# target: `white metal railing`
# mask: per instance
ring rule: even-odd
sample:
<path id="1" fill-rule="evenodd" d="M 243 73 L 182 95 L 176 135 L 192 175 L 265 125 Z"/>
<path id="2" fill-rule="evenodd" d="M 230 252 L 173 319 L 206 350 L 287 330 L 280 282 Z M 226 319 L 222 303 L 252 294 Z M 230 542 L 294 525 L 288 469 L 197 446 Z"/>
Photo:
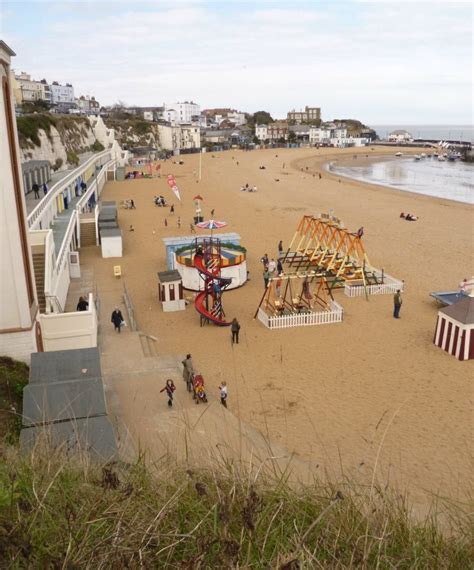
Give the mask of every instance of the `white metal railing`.
<path id="1" fill-rule="evenodd" d="M 97 154 L 96 154 L 68 174 L 56 183 L 52 187 L 45 197 L 40 202 L 27 217 L 27 221 L 29 229 L 36 229 L 42 218 L 42 216 L 48 208 L 54 204 L 54 201 L 61 192 L 67 187 L 74 182 L 76 178 L 86 171 L 91 166 L 98 161 L 106 157 L 112 158 L 112 154 L 111 150 L 106 150 Z"/>
<path id="2" fill-rule="evenodd" d="M 99 193 L 105 183 L 107 169 L 114 165 L 117 160 L 113 159 L 108 162 L 104 164 L 94 180 L 84 194 L 79 199 L 76 204 L 76 209 L 81 210 L 87 203 L 92 194 L 96 191 Z M 104 183 L 101 185 L 102 180 Z"/>
<path id="3" fill-rule="evenodd" d="M 55 250 L 53 234 L 52 230 L 48 230 L 44 243 L 45 266 L 44 269 L 44 293 L 46 299 L 53 295 L 53 280 L 54 282 L 53 273 L 56 259 L 55 258 Z M 47 303 L 46 311 L 49 312 Z"/>
<path id="4" fill-rule="evenodd" d="M 56 277 L 60 274 L 61 270 L 68 261 L 67 255 L 70 249 L 70 245 L 76 224 L 78 223 L 78 214 L 77 210 L 74 210 L 70 218 L 60 249 L 58 253 L 54 270 Z"/>
<path id="5" fill-rule="evenodd" d="M 259 309 L 258 318 L 267 328 L 272 329 L 292 328 L 302 326 L 309 326 L 342 322 L 343 318 L 343 307 L 334 301 L 330 301 L 330 310 L 326 311 L 304 312 L 285 315 L 280 315 L 270 316 L 266 314 L 262 308 Z"/>
<path id="6" fill-rule="evenodd" d="M 355 297 L 359 297 L 369 295 L 392 294 L 397 292 L 397 290 L 404 291 L 404 281 L 399 280 L 379 270 L 373 270 L 375 276 L 380 283 L 365 286 L 361 281 L 356 284 L 353 284 L 346 282 L 344 286 L 344 291 L 345 295 L 352 298 Z"/>

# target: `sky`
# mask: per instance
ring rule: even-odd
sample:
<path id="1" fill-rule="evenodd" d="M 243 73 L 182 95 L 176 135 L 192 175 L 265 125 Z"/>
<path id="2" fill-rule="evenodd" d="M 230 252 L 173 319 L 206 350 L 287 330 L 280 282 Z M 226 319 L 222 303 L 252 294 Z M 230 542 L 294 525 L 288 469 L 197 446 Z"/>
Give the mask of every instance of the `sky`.
<path id="1" fill-rule="evenodd" d="M 472 124 L 472 7 L 470 2 L 408 0 L 367 2 L 362 0 L 216 1 L 113 1 L 11 2 L 0 0 L 0 37 L 18 54 L 13 60 L 13 69 L 30 73 L 34 79 L 73 83 L 76 95 L 94 95 L 103 106 L 121 101 L 129 105 L 150 106 L 193 100 L 203 108 L 229 107 L 248 112 L 267 110 L 276 118 L 283 118 L 290 109 L 302 109 L 305 105 L 321 107 L 323 119 L 356 118 L 369 125 L 392 124 Z"/>

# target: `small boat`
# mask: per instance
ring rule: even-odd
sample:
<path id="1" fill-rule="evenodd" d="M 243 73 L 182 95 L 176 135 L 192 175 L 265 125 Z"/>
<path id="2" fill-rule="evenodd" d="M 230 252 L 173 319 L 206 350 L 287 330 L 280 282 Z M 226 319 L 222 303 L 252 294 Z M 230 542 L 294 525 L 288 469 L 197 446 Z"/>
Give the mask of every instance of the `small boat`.
<path id="1" fill-rule="evenodd" d="M 440 155 L 436 152 L 434 152 L 433 155 L 434 157 L 438 157 Z"/>
<path id="2" fill-rule="evenodd" d="M 425 159 L 427 155 L 424 153 L 423 153 L 419 156 L 421 156 L 421 159 Z"/>
<path id="3" fill-rule="evenodd" d="M 421 157 L 420 155 L 414 155 L 414 160 L 416 161 L 420 161 Z"/>
<path id="4" fill-rule="evenodd" d="M 453 155 L 448 155 L 447 159 L 452 162 L 456 161 L 457 157 L 458 156 L 451 154 Z"/>
<path id="5" fill-rule="evenodd" d="M 447 161 L 446 160 L 446 158 L 445 157 L 441 155 L 442 156 L 438 156 L 438 161 L 441 162 Z"/>
<path id="6" fill-rule="evenodd" d="M 394 155 L 397 157 L 399 157 L 403 156 L 403 153 L 402 152 L 398 152 Z"/>
<path id="7" fill-rule="evenodd" d="M 427 157 L 430 158 L 432 157 L 432 154 L 428 154 Z"/>

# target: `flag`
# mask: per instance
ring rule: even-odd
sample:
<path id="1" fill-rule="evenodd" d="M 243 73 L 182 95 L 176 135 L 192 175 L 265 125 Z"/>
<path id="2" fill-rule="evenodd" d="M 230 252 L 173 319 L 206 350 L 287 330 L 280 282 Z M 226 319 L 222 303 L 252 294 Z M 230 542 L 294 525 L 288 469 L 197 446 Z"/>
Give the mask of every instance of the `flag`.
<path id="1" fill-rule="evenodd" d="M 174 193 L 179 201 L 181 201 L 181 199 L 179 189 L 176 183 L 174 176 L 170 174 L 167 178 L 167 183 Z"/>

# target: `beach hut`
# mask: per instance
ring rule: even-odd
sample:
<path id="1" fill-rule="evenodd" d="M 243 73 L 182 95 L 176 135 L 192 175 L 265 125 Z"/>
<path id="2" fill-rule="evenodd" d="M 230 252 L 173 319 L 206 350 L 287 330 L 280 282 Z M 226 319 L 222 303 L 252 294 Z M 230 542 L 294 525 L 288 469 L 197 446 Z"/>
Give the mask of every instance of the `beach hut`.
<path id="1" fill-rule="evenodd" d="M 182 281 L 182 278 L 180 274 L 177 270 L 172 270 L 168 271 L 158 272 L 159 286 L 159 299 L 162 303 L 162 307 L 164 312 L 176 311 L 185 309 L 185 304 Z"/>
<path id="2" fill-rule="evenodd" d="M 454 304 L 443 308 L 439 310 L 434 340 L 434 344 L 460 360 L 465 360 L 474 359 L 474 290 L 469 295 Z"/>

